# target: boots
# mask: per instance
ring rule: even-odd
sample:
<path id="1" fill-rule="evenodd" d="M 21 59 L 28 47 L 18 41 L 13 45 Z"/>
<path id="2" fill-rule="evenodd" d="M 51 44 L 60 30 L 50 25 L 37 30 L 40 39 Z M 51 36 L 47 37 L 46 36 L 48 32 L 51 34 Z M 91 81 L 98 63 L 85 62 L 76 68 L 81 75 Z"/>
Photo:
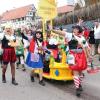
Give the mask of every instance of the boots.
<path id="1" fill-rule="evenodd" d="M 45 86 L 45 84 L 43 80 L 42 80 L 38 82 L 40 83 L 39 84 L 43 86 Z"/>
<path id="2" fill-rule="evenodd" d="M 24 65 L 22 65 L 22 71 L 26 71 L 26 69 Z"/>
<path id="3" fill-rule="evenodd" d="M 18 85 L 18 84 L 15 79 L 16 78 L 12 78 L 12 84 L 14 85 Z"/>
<path id="4" fill-rule="evenodd" d="M 35 82 L 34 77 L 35 76 L 30 75 L 31 82 Z"/>
<path id="5" fill-rule="evenodd" d="M 80 88 L 77 88 L 76 91 L 76 96 L 79 97 L 81 96 L 81 93 Z"/>
<path id="6" fill-rule="evenodd" d="M 19 63 L 16 64 L 16 69 L 19 69 Z"/>
<path id="7" fill-rule="evenodd" d="M 79 85 L 80 92 L 81 91 L 83 91 L 82 85 Z"/>
<path id="8" fill-rule="evenodd" d="M 81 96 L 81 92 L 83 91 L 82 85 L 80 83 L 79 88 L 76 89 L 76 96 L 79 97 Z"/>
<path id="9" fill-rule="evenodd" d="M 5 75 L 2 75 L 2 83 L 6 83 L 6 79 Z"/>

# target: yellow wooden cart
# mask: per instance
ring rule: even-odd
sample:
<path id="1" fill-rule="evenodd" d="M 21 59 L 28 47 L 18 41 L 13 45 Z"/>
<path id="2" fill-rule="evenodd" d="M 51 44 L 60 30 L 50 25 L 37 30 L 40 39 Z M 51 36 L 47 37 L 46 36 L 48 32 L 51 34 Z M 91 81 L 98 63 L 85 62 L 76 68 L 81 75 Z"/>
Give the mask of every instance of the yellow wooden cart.
<path id="1" fill-rule="evenodd" d="M 47 79 L 57 80 L 62 81 L 69 81 L 73 80 L 73 76 L 72 72 L 69 68 L 68 64 L 66 62 L 66 54 L 63 50 L 62 53 L 62 58 L 60 63 L 54 61 L 56 60 L 54 58 L 51 54 L 49 66 L 50 70 L 49 73 L 45 72 L 43 73 L 43 77 Z M 37 73 L 40 71 L 36 70 L 36 74 Z"/>

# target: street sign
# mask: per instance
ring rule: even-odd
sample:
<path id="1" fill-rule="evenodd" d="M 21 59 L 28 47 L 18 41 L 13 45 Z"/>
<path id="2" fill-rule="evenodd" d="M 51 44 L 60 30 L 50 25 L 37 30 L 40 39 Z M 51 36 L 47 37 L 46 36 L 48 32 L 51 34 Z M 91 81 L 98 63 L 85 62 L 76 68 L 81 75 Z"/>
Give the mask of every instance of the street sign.
<path id="1" fill-rule="evenodd" d="M 57 15 L 57 6 L 55 0 L 40 0 L 38 6 L 38 11 L 37 11 L 39 16 L 43 18 L 43 19 L 50 20 L 56 17 Z"/>

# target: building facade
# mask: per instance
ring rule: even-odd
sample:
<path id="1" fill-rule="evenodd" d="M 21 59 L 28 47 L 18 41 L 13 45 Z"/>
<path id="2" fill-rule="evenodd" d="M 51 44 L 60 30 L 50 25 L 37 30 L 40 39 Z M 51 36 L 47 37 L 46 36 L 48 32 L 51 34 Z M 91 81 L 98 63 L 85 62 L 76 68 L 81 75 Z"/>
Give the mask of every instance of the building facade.
<path id="1" fill-rule="evenodd" d="M 35 25 L 35 18 L 36 10 L 34 6 L 35 5 L 30 5 L 22 7 L 14 9 L 13 9 L 9 11 L 6 11 L 6 12 L 2 14 L 1 22 L 1 26 L 2 28 L 5 27 L 6 24 L 10 24 L 14 27 L 12 28 L 21 28 L 22 26 L 27 27 L 32 27 L 30 26 Z"/>

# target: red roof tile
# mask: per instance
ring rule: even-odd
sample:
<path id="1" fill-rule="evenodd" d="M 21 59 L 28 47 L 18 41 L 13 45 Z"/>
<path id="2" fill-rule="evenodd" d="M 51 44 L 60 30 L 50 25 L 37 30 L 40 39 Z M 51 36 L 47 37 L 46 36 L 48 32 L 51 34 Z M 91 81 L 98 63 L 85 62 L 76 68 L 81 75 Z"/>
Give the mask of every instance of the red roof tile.
<path id="1" fill-rule="evenodd" d="M 18 8 L 8 11 L 6 11 L 6 12 L 2 14 L 2 19 L 3 21 L 15 19 L 20 18 L 26 16 L 27 13 L 30 9 L 31 11 L 32 5 L 27 5 L 29 6 L 26 6 Z"/>
<path id="2" fill-rule="evenodd" d="M 57 10 L 59 14 L 64 13 L 66 13 L 74 10 L 74 6 L 66 5 L 61 7 L 60 8 L 59 6 Z"/>

